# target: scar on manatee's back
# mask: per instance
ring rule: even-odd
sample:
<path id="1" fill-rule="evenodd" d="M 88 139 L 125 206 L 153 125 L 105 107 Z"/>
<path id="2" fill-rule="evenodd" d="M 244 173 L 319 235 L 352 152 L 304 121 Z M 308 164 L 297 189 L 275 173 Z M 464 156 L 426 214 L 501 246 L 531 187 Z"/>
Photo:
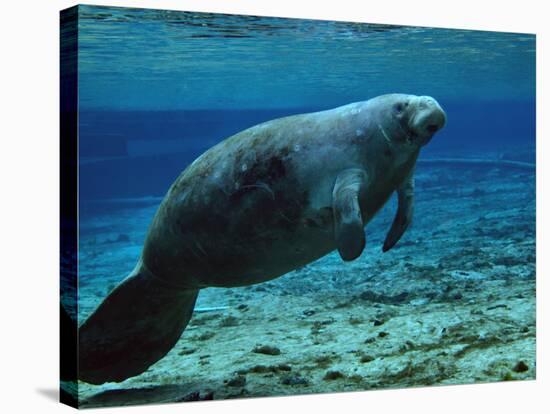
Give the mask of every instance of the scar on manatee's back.
<path id="1" fill-rule="evenodd" d="M 276 198 L 275 190 L 277 189 L 279 181 L 285 177 L 287 173 L 287 169 L 282 159 L 276 156 L 273 156 L 265 160 L 258 160 L 253 164 L 245 169 L 240 171 L 235 180 L 237 184 L 235 191 L 230 196 L 233 202 L 239 201 L 242 197 L 255 191 L 268 191 L 272 199 Z"/>
<path id="2" fill-rule="evenodd" d="M 285 156 L 289 152 L 284 152 L 276 155 L 271 155 L 264 159 L 259 159 L 245 171 L 241 171 L 237 178 L 238 185 L 229 197 L 231 204 L 239 207 L 243 213 L 241 219 L 247 223 L 241 222 L 240 228 L 245 232 L 252 229 L 256 232 L 261 233 L 262 229 L 267 230 L 277 228 L 293 231 L 300 225 L 303 212 L 308 203 L 309 195 L 308 191 L 300 187 L 290 173 L 288 164 L 281 155 Z"/>

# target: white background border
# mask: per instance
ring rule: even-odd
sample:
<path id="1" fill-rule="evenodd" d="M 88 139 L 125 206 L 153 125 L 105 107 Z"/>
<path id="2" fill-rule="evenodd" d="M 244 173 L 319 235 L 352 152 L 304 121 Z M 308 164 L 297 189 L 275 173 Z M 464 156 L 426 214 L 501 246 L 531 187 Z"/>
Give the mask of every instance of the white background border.
<path id="1" fill-rule="evenodd" d="M 2 384 L 1 412 L 69 412 L 70 408 L 57 404 L 58 352 L 58 203 L 59 53 L 59 10 L 74 5 L 70 0 L 23 1 L 10 0 L 2 4 L 1 43 L 0 134 L 1 224 L 1 299 L 0 380 Z M 550 72 L 548 65 L 549 12 L 542 1 L 493 1 L 393 0 L 361 1 L 339 0 L 333 2 L 286 0 L 185 0 L 129 1 L 107 0 L 103 2 L 89 1 L 84 3 L 180 10 L 203 11 L 414 25 L 537 33 L 537 39 L 537 285 L 538 329 L 537 380 L 531 382 L 420 388 L 416 389 L 329 394 L 300 397 L 270 398 L 110 409 L 102 409 L 102 413 L 135 411 L 143 413 L 164 412 L 211 413 L 220 411 L 245 413 L 306 412 L 353 412 L 487 413 L 513 413 L 540 412 L 549 407 L 548 357 L 542 350 L 548 348 L 547 331 L 542 325 L 548 321 L 545 299 L 549 294 L 544 278 L 548 275 L 548 210 L 548 194 L 543 187 L 548 181 L 548 167 L 544 160 L 549 156 L 547 140 L 548 124 L 542 114 L 549 114 L 547 77 Z"/>

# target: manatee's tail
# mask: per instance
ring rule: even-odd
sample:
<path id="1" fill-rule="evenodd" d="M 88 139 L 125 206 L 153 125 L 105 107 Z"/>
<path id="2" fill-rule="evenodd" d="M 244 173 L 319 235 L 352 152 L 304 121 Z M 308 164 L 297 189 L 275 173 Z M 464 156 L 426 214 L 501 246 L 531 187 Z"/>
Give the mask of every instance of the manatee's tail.
<path id="1" fill-rule="evenodd" d="M 154 276 L 139 264 L 135 271 L 112 291 L 86 321 L 79 327 L 78 372 L 78 379 L 93 384 L 101 384 L 107 382 L 119 382 L 141 373 L 168 353 L 176 343 L 190 320 L 199 290 L 186 290 L 176 289 L 165 284 Z"/>

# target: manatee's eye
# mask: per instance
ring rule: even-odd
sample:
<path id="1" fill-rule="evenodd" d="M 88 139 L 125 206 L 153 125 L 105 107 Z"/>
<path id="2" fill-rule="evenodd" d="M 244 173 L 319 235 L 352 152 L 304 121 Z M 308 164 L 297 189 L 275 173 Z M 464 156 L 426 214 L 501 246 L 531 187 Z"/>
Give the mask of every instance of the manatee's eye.
<path id="1" fill-rule="evenodd" d="M 405 107 L 406 106 L 402 103 L 398 103 L 394 105 L 394 112 L 397 114 L 401 114 L 403 111 Z"/>

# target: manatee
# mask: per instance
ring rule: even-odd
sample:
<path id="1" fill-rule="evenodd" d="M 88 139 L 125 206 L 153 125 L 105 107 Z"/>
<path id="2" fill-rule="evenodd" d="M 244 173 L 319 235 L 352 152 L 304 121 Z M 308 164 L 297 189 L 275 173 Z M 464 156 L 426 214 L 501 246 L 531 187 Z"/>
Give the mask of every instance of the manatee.
<path id="1" fill-rule="evenodd" d="M 337 249 L 344 262 L 356 259 L 366 246 L 365 226 L 396 191 L 398 196 L 397 212 L 383 245 L 383 251 L 388 251 L 397 243 L 411 222 L 413 213 L 414 169 L 419 152 L 446 123 L 446 114 L 432 97 L 400 94 L 388 94 L 328 110 L 285 117 L 254 126 L 228 138 L 205 152 L 184 170 L 170 187 L 151 223 L 140 258 L 134 269 L 103 301 L 79 328 L 79 379 L 92 384 L 124 380 L 141 373 L 168 353 L 178 340 L 190 319 L 199 290 L 208 287 L 233 287 L 250 285 L 273 279 L 314 261 Z"/>

